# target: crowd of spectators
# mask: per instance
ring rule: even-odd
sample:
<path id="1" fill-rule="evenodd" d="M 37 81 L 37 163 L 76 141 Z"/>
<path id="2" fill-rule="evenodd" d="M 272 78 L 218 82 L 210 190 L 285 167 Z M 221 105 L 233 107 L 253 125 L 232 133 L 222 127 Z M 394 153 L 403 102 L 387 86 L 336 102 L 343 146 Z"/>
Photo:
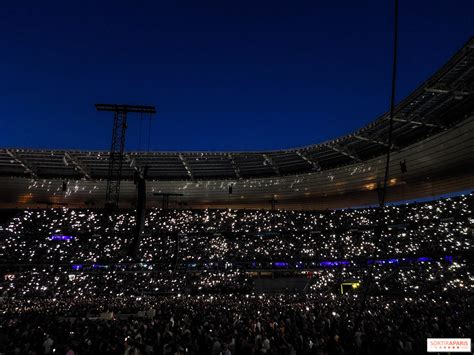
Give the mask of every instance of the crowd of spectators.
<path id="1" fill-rule="evenodd" d="M 472 205 L 474 194 L 461 197 L 437 200 L 433 202 L 386 207 L 384 215 L 385 223 L 381 238 L 377 237 L 379 211 L 372 208 L 336 210 L 317 212 L 287 211 L 207 210 L 164 210 L 154 209 L 147 212 L 144 232 L 141 239 L 137 261 L 171 266 L 218 262 L 257 262 L 286 261 L 301 262 L 369 257 L 375 254 L 391 258 L 404 256 L 449 255 L 469 252 L 472 247 Z M 0 232 L 0 260 L 11 263 L 91 263 L 99 261 L 124 261 L 132 239 L 135 225 L 135 215 L 129 211 L 115 215 L 114 232 L 104 222 L 103 212 L 95 210 L 62 209 L 25 210 L 14 218 Z M 50 240 L 55 233 L 70 236 L 71 240 Z"/>
<path id="2" fill-rule="evenodd" d="M 307 354 L 325 355 L 342 354 L 417 354 L 425 352 L 427 337 L 472 337 L 474 326 L 473 302 L 474 280 L 471 270 L 473 194 L 425 203 L 387 207 L 384 213 L 385 225 L 379 243 L 375 243 L 379 212 L 372 208 L 316 212 L 283 211 L 183 210 L 152 210 L 147 212 L 144 235 L 139 247 L 138 260 L 128 264 L 124 254 L 131 240 L 135 223 L 133 213 L 121 213 L 113 217 L 115 230 L 112 234 L 100 211 L 67 209 L 24 210 L 0 229 L 0 254 L 2 269 L 0 284 L 0 354 L 126 354 L 207 354 L 211 355 L 264 354 L 284 355 Z M 255 281 L 262 278 L 287 280 L 296 278 L 305 279 L 303 288 L 272 293 L 256 293 Z M 353 284 L 354 288 L 341 289 L 343 283 Z"/>
<path id="3" fill-rule="evenodd" d="M 471 337 L 473 327 L 472 300 L 466 299 L 465 294 L 445 293 L 438 297 L 396 298 L 376 296 L 368 296 L 366 309 L 360 310 L 360 294 L 337 296 L 333 294 L 322 295 L 210 295 L 194 296 L 190 295 L 131 297 L 84 297 L 73 299 L 54 299 L 10 300 L 2 306 L 0 341 L 0 352 L 10 354 L 206 354 L 214 355 L 251 354 L 424 354 L 427 337 Z"/>

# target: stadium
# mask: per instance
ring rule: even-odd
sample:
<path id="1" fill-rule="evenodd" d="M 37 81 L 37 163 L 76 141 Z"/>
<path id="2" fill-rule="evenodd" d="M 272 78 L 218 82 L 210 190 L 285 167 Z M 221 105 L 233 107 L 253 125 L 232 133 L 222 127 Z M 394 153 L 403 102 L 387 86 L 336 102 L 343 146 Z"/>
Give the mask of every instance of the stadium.
<path id="1" fill-rule="evenodd" d="M 458 338 L 437 352 L 455 351 L 473 336 L 474 276 L 472 272 L 474 161 L 474 38 L 470 38 L 434 73 L 386 113 L 348 135 L 310 145 L 278 150 L 250 151 L 134 151 L 124 149 L 128 114 L 156 114 L 155 107 L 118 104 L 96 104 L 96 108 L 114 117 L 111 150 L 48 149 L 0 147 L 0 354 L 292 354 L 425 354 L 429 338 Z"/>

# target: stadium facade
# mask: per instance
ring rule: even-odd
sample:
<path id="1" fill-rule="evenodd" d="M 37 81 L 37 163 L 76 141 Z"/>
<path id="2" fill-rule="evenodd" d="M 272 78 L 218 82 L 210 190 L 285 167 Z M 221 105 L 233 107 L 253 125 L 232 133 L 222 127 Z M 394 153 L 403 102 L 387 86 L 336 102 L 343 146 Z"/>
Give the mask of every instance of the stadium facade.
<path id="1" fill-rule="evenodd" d="M 147 196 L 148 206 L 160 206 L 163 194 L 182 195 L 170 197 L 171 205 L 198 208 L 210 207 L 259 208 L 316 209 L 336 208 L 376 204 L 378 200 L 378 188 L 382 185 L 387 147 L 388 114 L 384 114 L 370 124 L 349 135 L 318 144 L 292 149 L 256 152 L 127 152 L 125 156 L 120 202 L 122 207 L 130 207 L 135 200 L 134 168 L 148 166 Z M 392 202 L 422 198 L 473 189 L 474 183 L 474 38 L 471 38 L 449 61 L 396 107 L 394 121 L 394 139 L 389 180 L 388 201 Z M 5 148 L 0 150 L 0 193 L 2 197 L 1 208 L 17 208 L 53 206 L 85 207 L 89 206 L 102 207 L 104 203 L 109 153 L 104 151 L 85 151 Z"/>

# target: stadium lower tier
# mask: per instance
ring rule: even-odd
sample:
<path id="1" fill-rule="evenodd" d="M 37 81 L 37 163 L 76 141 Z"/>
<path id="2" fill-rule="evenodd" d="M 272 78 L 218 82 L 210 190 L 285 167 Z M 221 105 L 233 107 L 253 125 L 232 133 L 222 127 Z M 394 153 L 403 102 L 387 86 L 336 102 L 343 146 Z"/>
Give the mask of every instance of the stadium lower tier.
<path id="1" fill-rule="evenodd" d="M 6 275 L 2 287 L 0 326 L 0 352 L 7 354 L 180 354 L 377 354 L 424 354 L 427 337 L 472 337 L 474 280 L 467 264 L 455 262 L 449 264 L 425 262 L 419 265 L 404 268 L 397 265 L 373 265 L 369 268 L 326 269 L 299 275 L 306 286 L 301 290 L 286 289 L 274 294 L 254 292 L 259 279 L 273 280 L 288 284 L 299 276 L 295 273 L 280 275 L 257 275 L 240 271 L 191 273 L 170 271 L 158 273 L 97 271 L 71 273 L 70 269 L 47 268 Z"/>
<path id="2" fill-rule="evenodd" d="M 343 292 L 342 285 L 347 284 L 357 288 L 361 285 L 369 287 L 372 294 L 408 295 L 412 296 L 427 295 L 431 289 L 442 292 L 459 289 L 474 290 L 474 279 L 470 273 L 467 260 L 450 262 L 442 261 L 428 261 L 402 266 L 395 264 L 370 265 L 363 267 L 333 267 L 311 270 L 248 271 L 242 270 L 220 271 L 207 270 L 197 271 L 172 271 L 144 270 L 138 271 L 124 270 L 92 269 L 88 271 L 74 271 L 67 267 L 47 266 L 28 268 L 3 273 L 3 278 L 0 283 L 0 293 L 3 297 L 28 299 L 49 297 L 54 298 L 92 296 L 109 296 L 177 294 L 246 294 L 255 292 L 257 287 L 259 293 L 280 292 L 318 293 L 325 292 Z"/>

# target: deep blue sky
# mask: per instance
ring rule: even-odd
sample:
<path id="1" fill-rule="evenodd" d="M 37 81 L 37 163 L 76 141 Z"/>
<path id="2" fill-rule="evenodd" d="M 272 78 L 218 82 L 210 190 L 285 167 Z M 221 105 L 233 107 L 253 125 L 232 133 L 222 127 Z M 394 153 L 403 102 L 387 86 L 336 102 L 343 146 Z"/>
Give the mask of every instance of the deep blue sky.
<path id="1" fill-rule="evenodd" d="M 151 146 L 152 150 L 244 150 L 273 149 L 311 144 L 351 132 L 376 118 L 388 109 L 392 37 L 392 1 L 178 1 L 3 1 L 0 5 L 0 147 L 15 147 L 109 149 L 112 115 L 95 112 L 94 102 L 156 104 L 160 112 L 153 124 Z M 400 30 L 398 99 L 402 99 L 442 65 L 473 33 L 474 1 L 400 0 Z M 131 117 L 126 149 L 137 150 L 139 116 Z"/>

